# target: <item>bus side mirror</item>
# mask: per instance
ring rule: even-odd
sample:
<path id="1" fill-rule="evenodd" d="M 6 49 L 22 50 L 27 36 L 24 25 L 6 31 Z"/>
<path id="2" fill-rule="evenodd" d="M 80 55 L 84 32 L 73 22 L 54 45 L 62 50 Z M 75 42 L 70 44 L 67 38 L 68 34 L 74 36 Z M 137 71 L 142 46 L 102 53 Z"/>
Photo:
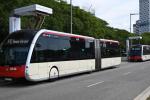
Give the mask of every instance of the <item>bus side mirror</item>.
<path id="1" fill-rule="evenodd" d="M 41 46 L 41 44 L 37 43 L 36 46 L 38 48 L 42 47 Z"/>

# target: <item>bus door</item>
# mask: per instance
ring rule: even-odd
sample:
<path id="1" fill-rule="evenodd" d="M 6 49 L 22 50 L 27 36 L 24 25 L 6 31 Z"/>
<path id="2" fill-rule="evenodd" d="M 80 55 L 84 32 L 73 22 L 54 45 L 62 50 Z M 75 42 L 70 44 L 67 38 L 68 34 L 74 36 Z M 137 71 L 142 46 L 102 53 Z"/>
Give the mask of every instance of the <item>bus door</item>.
<path id="1" fill-rule="evenodd" d="M 28 73 L 30 76 L 37 75 L 38 75 L 38 53 L 37 52 L 38 48 L 36 44 L 32 53 L 30 64 L 29 71 L 28 69 Z"/>
<path id="2" fill-rule="evenodd" d="M 95 39 L 95 68 L 96 70 L 100 70 L 101 68 L 101 53 L 100 44 L 100 40 L 99 39 Z"/>
<path id="3" fill-rule="evenodd" d="M 48 71 L 48 66 L 45 55 L 46 55 L 47 46 L 47 42 L 42 35 L 38 38 L 38 39 L 35 45 L 32 55 L 31 62 L 31 67 L 30 65 L 31 69 L 30 67 L 32 73 L 34 74 L 38 74 L 39 77 L 43 77 L 43 76 L 47 75 Z"/>
<path id="4" fill-rule="evenodd" d="M 34 51 L 35 53 L 35 58 L 36 70 L 38 67 L 38 71 L 39 77 L 41 76 L 42 77 L 49 74 L 46 74 L 49 72 L 48 67 L 48 63 L 45 56 L 46 56 L 47 50 L 47 44 L 48 46 L 46 39 L 47 38 L 45 38 L 41 35 L 38 39 L 35 45 Z"/>

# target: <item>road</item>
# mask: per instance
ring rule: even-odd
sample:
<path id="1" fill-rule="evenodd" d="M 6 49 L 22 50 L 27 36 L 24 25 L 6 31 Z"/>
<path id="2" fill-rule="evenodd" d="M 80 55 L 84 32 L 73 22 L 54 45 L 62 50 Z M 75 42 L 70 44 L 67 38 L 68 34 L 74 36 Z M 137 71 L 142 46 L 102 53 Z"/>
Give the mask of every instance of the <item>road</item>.
<path id="1" fill-rule="evenodd" d="M 26 81 L 22 82 L 6 82 L 0 81 L 0 100 L 132 100 L 148 87 L 150 86 L 150 61 L 146 61 L 148 62 L 142 62 L 134 63 L 136 62 L 130 63 L 124 62 L 119 66 L 117 68 L 109 69 L 97 72 L 94 72 L 90 74 L 85 74 L 68 77 L 57 80 L 52 82 L 48 81 L 35 83 L 27 83 Z"/>

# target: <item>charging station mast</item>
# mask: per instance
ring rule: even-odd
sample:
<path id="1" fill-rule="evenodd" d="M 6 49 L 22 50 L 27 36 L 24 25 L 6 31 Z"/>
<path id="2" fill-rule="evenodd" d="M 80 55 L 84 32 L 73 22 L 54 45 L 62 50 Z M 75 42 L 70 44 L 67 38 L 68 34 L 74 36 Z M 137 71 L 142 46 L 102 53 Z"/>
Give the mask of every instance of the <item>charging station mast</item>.
<path id="1" fill-rule="evenodd" d="M 51 14 L 52 14 L 52 9 L 47 7 L 36 4 L 28 6 L 15 9 L 14 10 L 12 14 L 9 18 L 9 32 L 10 34 L 15 31 L 20 30 L 21 30 L 21 17 L 24 16 L 35 16 L 35 18 L 39 19 L 37 20 L 36 21 L 36 27 L 34 28 L 40 28 L 42 25 L 44 21 L 46 15 L 47 16 Z"/>

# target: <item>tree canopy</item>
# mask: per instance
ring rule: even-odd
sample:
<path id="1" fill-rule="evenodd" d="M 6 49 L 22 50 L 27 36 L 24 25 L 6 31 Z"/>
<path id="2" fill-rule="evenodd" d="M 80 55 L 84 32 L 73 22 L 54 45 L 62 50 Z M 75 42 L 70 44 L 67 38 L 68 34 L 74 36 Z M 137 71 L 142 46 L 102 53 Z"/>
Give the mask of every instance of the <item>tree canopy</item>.
<path id="1" fill-rule="evenodd" d="M 68 3 L 62 0 L 59 0 L 59 2 L 55 0 L 1 0 L 0 3 L 0 42 L 8 35 L 9 21 L 9 17 L 12 11 L 17 8 L 30 5 L 33 4 L 39 4 L 44 6 L 49 7 L 53 9 L 53 14 L 47 17 L 42 27 L 46 29 L 60 31 L 70 33 L 70 4 L 66 4 Z M 78 34 L 95 37 L 96 38 L 101 38 L 112 39 L 120 41 L 123 48 L 125 45 L 125 41 L 129 36 L 133 36 L 134 35 L 125 30 L 118 29 L 110 27 L 108 23 L 105 21 L 99 18 L 98 18 L 91 13 L 79 8 L 80 7 L 74 6 L 73 9 L 73 34 Z M 146 33 L 142 35 L 144 38 L 145 39 L 141 42 L 144 43 L 150 44 L 150 34 L 148 33 Z M 23 29 L 27 27 L 28 22 L 25 17 L 22 20 L 22 27 Z"/>

